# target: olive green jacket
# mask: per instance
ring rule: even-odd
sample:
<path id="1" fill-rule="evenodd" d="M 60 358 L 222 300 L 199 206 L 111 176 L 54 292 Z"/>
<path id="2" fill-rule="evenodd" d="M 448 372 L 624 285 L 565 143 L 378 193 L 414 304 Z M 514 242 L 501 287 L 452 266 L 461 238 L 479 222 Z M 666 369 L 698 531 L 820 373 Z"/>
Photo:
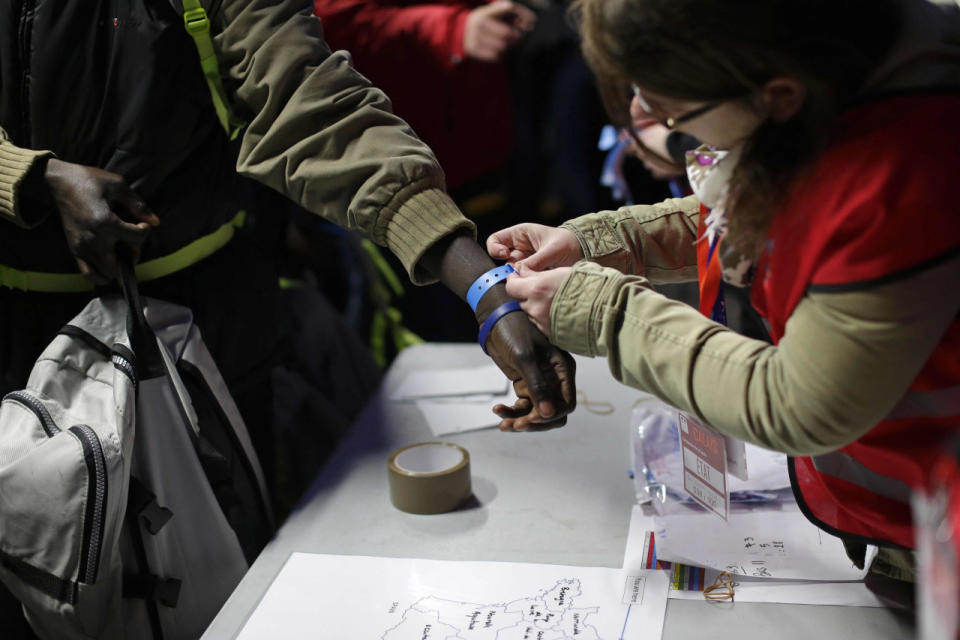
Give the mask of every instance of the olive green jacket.
<path id="1" fill-rule="evenodd" d="M 556 292 L 550 315 L 550 338 L 557 346 L 583 355 L 608 357 L 613 376 L 626 384 L 648 391 L 677 407 L 693 413 L 724 434 L 792 455 L 814 455 L 833 451 L 857 439 L 891 411 L 960 309 L 960 298 L 950 292 L 960 291 L 960 256 L 893 282 L 854 292 L 806 294 L 789 319 L 785 335 L 776 346 L 738 334 L 704 317 L 695 309 L 657 294 L 651 283 L 696 280 L 696 217 L 699 204 L 693 196 L 647 206 L 635 206 L 581 216 L 562 225 L 576 234 L 587 260 L 577 263 Z"/>

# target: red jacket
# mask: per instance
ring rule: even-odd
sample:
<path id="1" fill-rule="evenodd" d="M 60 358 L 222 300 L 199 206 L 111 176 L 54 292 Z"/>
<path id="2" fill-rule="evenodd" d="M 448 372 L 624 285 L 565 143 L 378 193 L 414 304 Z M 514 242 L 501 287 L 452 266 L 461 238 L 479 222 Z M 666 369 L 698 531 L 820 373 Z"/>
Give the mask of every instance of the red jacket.
<path id="1" fill-rule="evenodd" d="M 784 335 L 788 319 L 806 292 L 851 291 L 894 280 L 960 253 L 960 215 L 957 208 L 957 168 L 960 164 L 959 93 L 901 96 L 857 106 L 840 117 L 836 135 L 816 165 L 792 187 L 786 206 L 774 218 L 769 232 L 767 250 L 759 265 L 752 293 L 755 305 L 767 316 L 776 342 Z M 862 541 L 914 547 L 914 540 L 909 501 L 911 489 L 927 485 L 929 472 L 945 438 L 960 431 L 960 409 L 956 400 L 960 385 L 960 317 L 953 322 L 892 412 L 859 440 L 827 455 L 791 459 L 791 476 L 797 498 L 808 517 L 825 530 Z M 958 291 L 943 291 L 943 295 L 958 296 Z"/>
<path id="2" fill-rule="evenodd" d="M 440 0 L 427 4 L 397 0 L 315 0 L 315 14 L 323 20 L 325 38 L 332 49 L 345 49 L 351 52 L 356 68 L 389 96 L 396 111 L 435 152 L 446 174 L 448 187 L 455 188 L 500 166 L 508 156 L 512 145 L 512 111 L 506 71 L 502 64 L 488 63 L 465 59 L 462 45 L 466 19 L 471 10 L 484 2 Z"/>

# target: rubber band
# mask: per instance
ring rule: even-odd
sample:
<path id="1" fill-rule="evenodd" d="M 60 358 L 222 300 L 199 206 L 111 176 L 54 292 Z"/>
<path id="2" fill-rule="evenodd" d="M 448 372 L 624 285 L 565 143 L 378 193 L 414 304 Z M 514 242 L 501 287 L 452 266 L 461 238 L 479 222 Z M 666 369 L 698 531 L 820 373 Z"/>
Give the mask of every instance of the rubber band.
<path id="1" fill-rule="evenodd" d="M 472 310 L 475 312 L 480 301 L 489 289 L 500 282 L 504 281 L 510 274 L 515 272 L 514 268 L 508 264 L 490 269 L 480 276 L 473 282 L 467 291 L 466 295 L 466 299 Z"/>
<path id="2" fill-rule="evenodd" d="M 589 401 L 586 393 L 581 390 L 577 390 L 578 404 L 589 412 L 598 415 L 609 415 L 615 412 L 615 408 L 610 402 L 602 401 L 593 402 Z"/>
<path id="3" fill-rule="evenodd" d="M 485 354 L 489 355 L 486 350 L 485 343 L 492 328 L 503 316 L 513 312 L 522 310 L 519 302 L 514 300 L 503 304 L 496 308 L 484 321 L 480 328 L 478 336 L 478 341 Z"/>
<path id="4" fill-rule="evenodd" d="M 719 573 L 713 584 L 703 589 L 704 598 L 711 601 L 733 601 L 734 597 L 734 584 L 732 574 L 726 571 Z"/>

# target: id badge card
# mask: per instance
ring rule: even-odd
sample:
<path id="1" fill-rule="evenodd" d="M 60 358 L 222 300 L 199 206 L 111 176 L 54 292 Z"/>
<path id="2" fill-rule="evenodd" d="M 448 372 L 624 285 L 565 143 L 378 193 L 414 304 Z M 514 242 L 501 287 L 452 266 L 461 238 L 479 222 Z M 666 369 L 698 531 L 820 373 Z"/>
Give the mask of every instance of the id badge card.
<path id="1" fill-rule="evenodd" d="M 683 488 L 700 505 L 726 521 L 729 514 L 729 492 L 727 480 L 728 461 L 727 456 L 727 438 L 705 426 L 696 418 L 684 412 L 679 412 L 678 420 L 683 466 Z"/>

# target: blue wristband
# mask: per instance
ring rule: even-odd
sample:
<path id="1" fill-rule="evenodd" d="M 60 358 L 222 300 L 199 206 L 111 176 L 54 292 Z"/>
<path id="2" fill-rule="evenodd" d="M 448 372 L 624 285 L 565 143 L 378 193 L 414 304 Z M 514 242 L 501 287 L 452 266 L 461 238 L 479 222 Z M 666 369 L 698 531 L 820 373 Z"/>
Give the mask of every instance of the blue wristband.
<path id="1" fill-rule="evenodd" d="M 496 284 L 506 279 L 509 274 L 514 272 L 513 266 L 506 264 L 489 270 L 476 279 L 471 285 L 467 292 L 466 297 L 468 303 L 473 311 L 475 312 L 480 301 L 487 291 Z"/>
<path id="2" fill-rule="evenodd" d="M 480 328 L 478 336 L 478 341 L 485 354 L 489 355 L 486 349 L 485 344 L 489 334 L 493 327 L 501 318 L 509 313 L 522 310 L 519 302 L 514 300 L 503 304 L 496 308 L 485 320 Z"/>

